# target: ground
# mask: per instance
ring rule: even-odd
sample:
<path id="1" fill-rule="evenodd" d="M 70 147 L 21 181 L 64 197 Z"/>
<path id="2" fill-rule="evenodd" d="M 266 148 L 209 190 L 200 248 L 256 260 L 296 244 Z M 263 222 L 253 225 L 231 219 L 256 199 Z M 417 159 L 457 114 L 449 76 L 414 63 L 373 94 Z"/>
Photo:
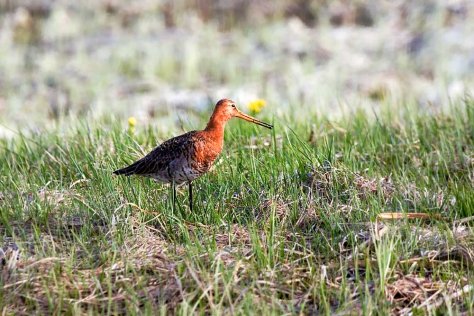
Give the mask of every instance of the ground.
<path id="1" fill-rule="evenodd" d="M 172 309 L 178 312 L 293 313 L 325 312 L 353 313 L 377 311 L 402 312 L 412 309 L 472 313 L 473 292 L 474 232 L 472 225 L 474 205 L 474 108 L 472 102 L 457 106 L 451 113 L 428 116 L 407 112 L 404 123 L 392 116 L 370 123 L 362 112 L 339 122 L 320 120 L 315 123 L 321 129 L 310 132 L 309 127 L 292 130 L 277 121 L 273 132 L 231 121 L 226 138 L 226 149 L 211 172 L 195 182 L 195 212 L 188 212 L 186 186 L 178 192 L 179 207 L 173 211 L 168 187 L 140 178 L 113 177 L 111 171 L 139 157 L 154 145 L 145 127 L 133 133 L 108 120 L 80 127 L 65 134 L 54 132 L 2 142 L 2 229 L 4 244 L 1 297 L 4 311 L 28 313 L 32 310 L 51 312 L 101 311 L 115 313 Z M 426 219 L 382 219 L 377 216 L 388 212 L 429 214 Z"/>
<path id="2" fill-rule="evenodd" d="M 474 111 L 471 43 L 463 40 L 472 31 L 472 6 L 463 2 L 455 5 L 420 2 L 375 5 L 361 0 L 358 5 L 322 4 L 300 1 L 294 7 L 280 0 L 274 12 L 252 7 L 231 7 L 233 15 L 215 20 L 205 6 L 187 8 L 187 1 L 177 1 L 176 7 L 144 0 L 142 5 L 128 6 L 119 1 L 98 1 L 78 6 L 63 0 L 43 6 L 0 4 L 3 31 L 0 35 L 0 270 L 0 309 L 3 314 L 154 314 L 159 313 L 184 314 L 474 314 Z M 222 97 L 235 98 L 242 110 L 276 126 L 272 131 L 235 119 L 227 125 L 224 151 L 210 172 L 194 182 L 195 210 L 187 209 L 187 186 L 179 187 L 177 209 L 172 207 L 169 187 L 144 178 L 113 176 L 111 172 L 134 161 L 171 136 L 204 127 L 216 100 Z"/>

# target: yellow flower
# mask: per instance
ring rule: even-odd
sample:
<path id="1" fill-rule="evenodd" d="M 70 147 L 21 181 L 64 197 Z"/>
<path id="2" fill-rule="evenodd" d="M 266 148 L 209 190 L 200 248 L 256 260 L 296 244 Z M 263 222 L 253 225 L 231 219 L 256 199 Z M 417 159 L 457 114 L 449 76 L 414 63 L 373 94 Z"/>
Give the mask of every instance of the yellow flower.
<path id="1" fill-rule="evenodd" d="M 247 107 L 253 113 L 259 113 L 266 105 L 266 101 L 262 99 L 257 99 L 250 102 L 249 103 Z"/>
<path id="2" fill-rule="evenodd" d="M 137 122 L 136 118 L 134 117 L 130 117 L 129 116 L 128 121 L 129 128 L 134 128 L 136 126 Z"/>
<path id="3" fill-rule="evenodd" d="M 129 117 L 128 120 L 128 133 L 130 134 L 134 134 L 135 130 L 135 127 L 137 123 L 137 121 L 135 117 Z"/>

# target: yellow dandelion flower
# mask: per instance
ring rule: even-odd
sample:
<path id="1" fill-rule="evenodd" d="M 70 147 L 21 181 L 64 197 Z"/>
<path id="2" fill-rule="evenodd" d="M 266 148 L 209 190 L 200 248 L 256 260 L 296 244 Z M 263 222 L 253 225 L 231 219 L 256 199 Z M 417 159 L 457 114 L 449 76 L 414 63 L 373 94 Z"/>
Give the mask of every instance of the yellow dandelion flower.
<path id="1" fill-rule="evenodd" d="M 134 117 L 129 117 L 128 120 L 128 129 L 129 133 L 134 133 L 136 124 L 137 124 L 137 119 Z"/>
<path id="2" fill-rule="evenodd" d="M 257 99 L 250 102 L 249 103 L 247 107 L 253 113 L 259 113 L 266 105 L 266 101 L 263 99 Z"/>
<path id="3" fill-rule="evenodd" d="M 130 128 L 132 128 L 136 126 L 137 122 L 137 121 L 135 117 L 129 117 L 128 120 L 128 124 Z"/>

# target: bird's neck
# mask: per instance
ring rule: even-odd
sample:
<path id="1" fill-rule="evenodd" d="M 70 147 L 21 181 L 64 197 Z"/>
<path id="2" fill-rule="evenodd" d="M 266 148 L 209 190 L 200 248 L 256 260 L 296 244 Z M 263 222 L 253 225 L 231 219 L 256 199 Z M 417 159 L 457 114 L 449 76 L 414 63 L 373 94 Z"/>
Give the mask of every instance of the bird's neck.
<path id="1" fill-rule="evenodd" d="M 211 134 L 215 137 L 222 138 L 224 134 L 224 131 L 227 120 L 214 113 L 211 117 L 205 129 L 205 131 Z"/>

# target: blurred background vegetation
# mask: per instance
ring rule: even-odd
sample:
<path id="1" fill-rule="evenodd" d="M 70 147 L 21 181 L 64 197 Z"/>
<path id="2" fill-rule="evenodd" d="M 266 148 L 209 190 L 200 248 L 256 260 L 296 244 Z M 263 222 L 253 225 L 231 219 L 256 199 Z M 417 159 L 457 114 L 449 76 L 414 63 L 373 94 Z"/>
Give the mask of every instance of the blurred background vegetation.
<path id="1" fill-rule="evenodd" d="M 175 128 L 183 121 L 191 127 L 201 127 L 198 118 L 218 99 L 224 97 L 232 98 L 244 105 L 257 97 L 267 100 L 266 115 L 284 119 L 307 120 L 309 114 L 333 116 L 351 112 L 360 108 L 375 112 L 384 102 L 394 108 L 412 104 L 428 111 L 441 111 L 456 99 L 461 99 L 473 92 L 474 74 L 474 1 L 380 1 L 236 0 L 156 1 L 94 0 L 82 1 L 60 0 L 0 0 L 0 137 L 8 137 L 14 134 L 12 130 L 37 131 L 84 116 L 91 118 L 112 113 L 120 117 L 137 116 L 139 124 L 158 124 L 163 132 Z"/>

